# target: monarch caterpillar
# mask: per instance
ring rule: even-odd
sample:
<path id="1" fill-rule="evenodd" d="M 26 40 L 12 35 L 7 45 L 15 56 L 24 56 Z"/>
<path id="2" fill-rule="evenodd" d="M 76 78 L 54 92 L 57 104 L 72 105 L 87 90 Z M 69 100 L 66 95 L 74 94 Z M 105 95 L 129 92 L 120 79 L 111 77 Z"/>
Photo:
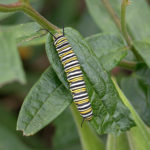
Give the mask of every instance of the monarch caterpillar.
<path id="1" fill-rule="evenodd" d="M 91 120 L 93 116 L 93 113 L 91 105 L 89 99 L 83 75 L 79 62 L 72 48 L 67 39 L 64 35 L 64 28 L 63 30 L 63 34 L 61 33 L 57 33 L 53 35 L 52 33 L 47 30 L 53 37 L 54 43 L 55 48 L 56 46 L 56 51 L 57 51 L 64 68 L 64 70 L 66 73 L 67 79 L 69 83 L 69 87 L 72 94 L 73 99 L 81 116 L 83 117 L 83 121 L 82 122 L 83 124 L 84 120 Z M 82 127 L 82 124 L 81 125 Z"/>

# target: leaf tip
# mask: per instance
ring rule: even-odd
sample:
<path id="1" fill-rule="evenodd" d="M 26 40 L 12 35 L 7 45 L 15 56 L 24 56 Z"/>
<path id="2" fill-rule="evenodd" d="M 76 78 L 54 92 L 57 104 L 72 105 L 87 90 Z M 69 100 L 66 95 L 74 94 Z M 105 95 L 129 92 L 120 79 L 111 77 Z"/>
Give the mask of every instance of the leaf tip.
<path id="1" fill-rule="evenodd" d="M 23 134 L 23 136 L 31 136 L 35 133 L 26 133 L 25 130 L 21 129 L 20 130 L 17 126 L 16 130 L 19 131 L 21 131 Z"/>

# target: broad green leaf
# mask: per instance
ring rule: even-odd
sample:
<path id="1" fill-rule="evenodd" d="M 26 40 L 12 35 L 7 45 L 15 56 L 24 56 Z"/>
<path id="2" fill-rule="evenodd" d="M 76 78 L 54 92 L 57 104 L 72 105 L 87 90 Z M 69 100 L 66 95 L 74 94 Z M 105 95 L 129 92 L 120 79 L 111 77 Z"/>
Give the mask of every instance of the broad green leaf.
<path id="1" fill-rule="evenodd" d="M 72 108 L 71 106 L 73 117 L 74 115 L 75 122 L 77 126 L 80 137 L 81 142 L 83 150 L 105 150 L 104 144 L 100 139 L 98 136 L 89 125 L 85 122 L 84 123 L 82 129 L 81 127 L 81 123 L 83 118 L 81 117 L 74 104 L 72 104 Z"/>
<path id="2" fill-rule="evenodd" d="M 144 123 L 138 115 L 137 113 L 126 97 L 121 90 L 114 79 L 113 80 L 113 81 L 120 96 L 125 105 L 130 109 L 132 115 L 137 126 L 138 127 L 131 128 L 131 133 L 132 139 L 134 143 L 133 142 L 133 147 L 135 146 L 134 144 L 138 144 L 137 145 L 139 148 L 139 150 L 146 150 L 150 149 L 150 131 L 149 129 Z M 130 141 L 132 142 L 129 138 L 129 143 Z M 131 149 L 134 150 L 138 150 L 136 149 Z"/>
<path id="3" fill-rule="evenodd" d="M 54 126 L 55 124 L 55 133 L 53 137 L 53 142 L 52 146 L 54 150 L 81 150 L 81 146 L 79 137 L 75 123 L 73 119 L 71 111 L 69 109 L 69 108 L 65 110 L 53 123 Z"/>
<path id="4" fill-rule="evenodd" d="M 35 22 L 31 22 L 29 23 L 22 24 L 11 26 L 9 26 L 9 30 L 12 30 L 16 33 L 14 33 L 17 39 L 27 38 L 30 37 L 35 36 L 35 34 L 37 34 L 41 27 L 40 25 Z"/>
<path id="5" fill-rule="evenodd" d="M 35 46 L 39 45 L 44 44 L 46 40 L 46 36 L 45 35 L 41 35 L 37 34 L 38 35 L 33 35 L 30 37 L 24 38 L 24 37 L 21 39 L 17 39 L 17 45 L 20 46 Z"/>
<path id="6" fill-rule="evenodd" d="M 135 48 L 138 53 L 143 59 L 145 63 L 146 63 L 149 68 L 150 68 L 150 43 L 148 43 L 140 41 L 138 42 L 139 41 L 135 42 L 133 43 L 135 44 L 133 44 Z"/>
<path id="7" fill-rule="evenodd" d="M 17 45 L 20 46 L 30 46 L 42 44 L 46 41 L 45 31 L 39 31 L 41 28 L 41 26 L 35 22 L 32 22 L 28 23 L 22 24 L 10 26 L 2 26 L 0 27 L 2 31 L 8 31 L 12 32 L 17 42 Z"/>
<path id="8" fill-rule="evenodd" d="M 135 0 L 137 1 L 132 1 L 130 5 L 128 5 L 127 9 L 126 20 L 127 24 L 127 28 L 131 37 L 135 40 L 142 40 L 148 38 L 150 38 L 150 32 L 149 28 L 150 20 L 150 10 L 146 0 Z M 118 29 L 113 21 L 111 16 L 108 12 L 103 2 L 105 0 L 95 0 L 89 1 L 91 0 L 86 0 L 86 3 L 88 7 L 90 13 L 97 24 L 100 28 L 101 29 L 105 32 L 117 33 Z M 114 10 L 117 16 L 118 15 L 120 18 L 121 8 L 121 0 L 110 0 L 109 2 L 111 6 Z M 141 8 L 142 5 L 142 10 Z M 107 1 L 105 2 L 107 3 Z"/>
<path id="9" fill-rule="evenodd" d="M 0 139 L 0 149 L 3 150 L 32 150 L 24 144 L 16 135 L 0 123 L 0 136 L 1 134 Z"/>
<path id="10" fill-rule="evenodd" d="M 150 69 L 144 66 L 144 67 L 141 68 L 136 71 L 136 77 L 142 81 L 143 81 L 144 84 L 150 86 Z"/>
<path id="11" fill-rule="evenodd" d="M 36 81 L 37 81 L 41 74 L 40 72 L 28 72 L 27 70 L 26 74 L 26 78 L 27 82 L 25 85 L 20 84 L 16 82 L 6 85 L 0 88 L 0 94 L 8 95 L 7 94 L 9 93 L 20 96 L 24 95 L 28 95 L 26 94 L 28 93 L 30 89 Z M 23 99 L 19 99 L 20 101 Z"/>
<path id="12" fill-rule="evenodd" d="M 137 1 L 133 1 L 132 0 L 131 5 L 128 6 L 127 11 L 127 15 L 126 17 L 128 30 L 130 34 L 134 40 L 142 40 L 148 37 L 150 37 L 150 32 L 149 28 L 150 20 L 150 11 L 149 6 L 146 0 L 135 0 Z M 142 10 L 141 8 L 142 6 Z"/>
<path id="13" fill-rule="evenodd" d="M 87 9 L 82 13 L 82 17 L 81 15 L 79 22 L 78 20 L 78 23 L 76 27 L 76 31 L 77 30 L 81 33 L 83 33 L 81 34 L 85 37 L 89 36 L 93 34 L 99 33 L 100 31 L 99 27 L 96 25 L 92 18 L 89 14 Z M 88 27 L 87 25 L 88 23 Z"/>
<path id="14" fill-rule="evenodd" d="M 113 33 L 117 33 L 119 32 L 109 13 L 107 12 L 106 8 L 105 8 L 102 0 L 86 0 L 86 3 L 91 15 L 96 23 L 101 30 L 102 28 L 102 31 L 109 33 L 109 32 Z"/>
<path id="15" fill-rule="evenodd" d="M 99 59 L 104 68 L 108 71 L 109 71 L 115 67 L 127 54 L 127 50 L 125 46 L 125 44 L 121 36 L 118 36 L 110 34 L 98 34 L 91 36 L 85 39 L 90 45 L 94 51 L 96 55 Z"/>
<path id="16" fill-rule="evenodd" d="M 134 107 L 139 115 L 140 115 L 143 120 L 146 124 L 150 125 L 150 86 L 147 86 L 139 80 L 138 79 L 136 75 L 133 75 L 133 76 L 125 78 L 122 79 L 121 83 L 121 87 L 123 91 Z"/>
<path id="17" fill-rule="evenodd" d="M 6 127 L 8 131 L 9 130 L 12 131 L 16 133 L 15 129 L 16 125 L 16 118 L 14 116 L 13 112 L 10 112 L 7 110 L 6 109 L 2 103 L 0 103 L 0 124 Z M 5 118 L 4 116 L 5 113 Z"/>
<path id="18" fill-rule="evenodd" d="M 127 28 L 129 33 L 133 40 L 143 40 L 149 38 L 150 38 L 150 32 L 149 28 L 150 20 L 150 11 L 149 6 L 146 0 L 135 0 L 137 1 L 132 1 L 130 2 L 132 3 L 127 6 L 126 17 Z M 121 1 L 119 0 L 112 0 L 110 1 L 112 5 L 112 6 L 117 13 L 119 17 L 120 15 L 121 5 Z M 142 5 L 142 10 L 141 8 Z"/>
<path id="19" fill-rule="evenodd" d="M 108 73 L 103 69 L 99 61 L 91 49 L 80 35 L 79 33 L 74 30 L 70 28 L 66 28 L 65 30 L 65 34 L 72 47 L 78 58 L 82 68 L 84 71 L 85 78 L 87 78 L 87 81 L 89 86 L 87 86 L 88 91 L 90 90 L 90 96 L 92 100 L 91 101 L 95 116 L 91 122 L 93 126 L 94 126 L 98 133 L 112 133 L 116 134 L 126 130 L 133 126 L 134 124 L 131 118 L 130 117 L 130 113 L 127 108 L 123 105 L 117 92 L 116 91 Z M 65 73 L 54 46 L 52 38 L 49 36 L 47 40 L 46 47 L 47 54 L 50 62 L 58 77 L 65 86 L 69 89 L 68 84 Z M 97 95 L 96 99 L 95 95 Z"/>
<path id="20" fill-rule="evenodd" d="M 0 21 L 14 14 L 14 12 L 9 13 L 8 11 L 8 13 L 4 12 L 6 13 L 2 12 L 0 12 Z"/>
<path id="21" fill-rule="evenodd" d="M 0 35 L 0 86 L 6 83 L 14 81 L 18 81 L 22 83 L 25 83 L 25 77 L 24 73 L 20 59 L 16 45 L 16 42 L 14 37 L 12 33 L 10 32 L 1 32 Z"/>
<path id="22" fill-rule="evenodd" d="M 42 141 L 39 137 L 35 136 L 33 137 L 29 137 L 21 136 L 23 135 L 19 132 L 16 132 L 16 123 L 17 119 L 16 114 L 15 114 L 11 111 L 6 110 L 9 108 L 6 108 L 1 102 L 0 104 L 0 125 L 4 126 L 8 131 L 16 137 L 18 138 L 16 139 L 20 139 L 20 143 L 22 140 L 22 143 L 27 143 L 25 144 L 37 150 L 47 150 L 46 147 L 47 147 L 43 140 Z M 12 149 L 10 150 L 14 150 L 16 149 Z M 5 118 L 4 116 L 5 113 Z"/>
<path id="23" fill-rule="evenodd" d="M 132 150 L 149 150 L 150 148 L 150 143 L 148 138 L 150 137 L 145 137 L 143 132 L 142 134 L 142 130 L 144 130 L 139 128 L 140 127 L 134 127 L 129 131 L 127 132 L 128 142 L 129 140 L 130 148 Z M 148 133 L 150 134 L 149 130 Z"/>
<path id="24" fill-rule="evenodd" d="M 110 134 L 108 135 L 107 142 L 106 150 L 130 150 L 130 149 L 127 137 L 125 133 L 121 134 L 121 135 L 116 137 Z"/>
<path id="25" fill-rule="evenodd" d="M 17 130 L 19 130 L 23 131 L 23 134 L 27 136 L 32 135 L 38 131 L 49 123 L 53 120 L 61 113 L 62 113 L 65 108 L 71 103 L 71 99 L 72 99 L 69 93 L 64 87 L 59 80 L 54 72 L 51 68 L 48 68 L 42 75 L 40 78 L 30 91 L 28 95 L 27 95 L 20 111 L 17 123 Z"/>

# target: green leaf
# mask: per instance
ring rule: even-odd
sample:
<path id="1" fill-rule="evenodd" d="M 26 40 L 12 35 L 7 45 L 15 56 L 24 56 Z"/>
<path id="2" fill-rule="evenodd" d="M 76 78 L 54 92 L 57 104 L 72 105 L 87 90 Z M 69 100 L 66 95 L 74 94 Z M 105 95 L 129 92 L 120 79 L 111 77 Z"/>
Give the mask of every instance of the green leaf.
<path id="1" fill-rule="evenodd" d="M 5 94 L 3 95 L 8 95 L 6 94 L 10 93 L 14 95 L 20 96 L 25 95 L 27 95 L 30 89 L 36 81 L 37 81 L 41 74 L 40 72 L 35 72 L 37 71 L 33 72 L 28 72 L 27 70 L 26 74 L 26 78 L 27 82 L 25 85 L 20 84 L 16 82 L 6 85 L 0 88 L 0 93 Z M 22 101 L 22 99 L 18 99 L 21 101 Z"/>
<path id="2" fill-rule="evenodd" d="M 132 104 L 138 113 L 144 121 L 146 123 L 149 125 L 150 125 L 150 86 L 148 86 L 144 85 L 140 80 L 139 81 L 136 75 L 133 75 L 133 76 L 125 78 L 122 79 L 121 83 L 121 87 L 125 94 Z"/>
<path id="3" fill-rule="evenodd" d="M 104 68 L 108 71 L 112 70 L 127 54 L 127 50 L 125 46 L 125 44 L 121 36 L 117 36 L 112 34 L 98 34 L 91 36 L 85 39 L 89 43 L 96 55 L 99 59 Z"/>
<path id="4" fill-rule="evenodd" d="M 126 20 L 127 24 L 127 28 L 130 35 L 134 40 L 142 40 L 148 38 L 150 38 L 150 32 L 149 27 L 150 21 L 149 17 L 150 15 L 150 10 L 146 0 L 137 0 L 130 3 L 132 4 L 128 6 L 127 9 Z M 95 21 L 99 27 L 99 28 L 103 30 L 104 32 L 119 33 L 119 31 L 114 22 L 112 19 L 111 15 L 108 12 L 103 2 L 105 0 L 86 0 L 86 3 L 88 7 L 90 13 Z M 112 0 L 108 2 L 114 10 L 117 16 L 118 15 L 120 18 L 121 6 L 121 1 L 119 0 Z M 142 5 L 142 10 L 141 8 Z"/>
<path id="5" fill-rule="evenodd" d="M 148 43 L 141 41 L 136 41 L 138 42 L 134 42 L 133 44 L 135 48 L 138 53 L 143 59 L 145 63 L 146 63 L 149 68 L 150 68 L 150 43 Z"/>
<path id="6" fill-rule="evenodd" d="M 16 114 L 15 115 L 12 111 L 8 111 L 8 107 L 7 109 L 1 102 L 0 105 L 0 127 L 1 125 L 9 132 L 10 132 L 11 135 L 12 133 L 15 138 L 16 136 L 18 140 L 19 138 L 19 142 L 24 143 L 29 146 L 37 150 L 47 150 L 46 147 L 47 147 L 45 143 L 43 142 L 46 142 L 40 139 L 40 138 L 36 136 L 32 137 L 28 137 L 22 136 L 23 135 L 19 132 L 16 132 L 16 123 L 17 119 Z M 11 150 L 15 150 L 17 149 L 13 149 Z M 5 118 L 4 116 L 5 113 Z M 5 145 L 5 142 L 4 143 Z"/>
<path id="7" fill-rule="evenodd" d="M 84 70 L 85 80 L 87 77 L 87 87 L 91 101 L 95 116 L 91 122 L 93 126 L 94 126 L 98 133 L 111 133 L 116 134 L 129 129 L 134 124 L 131 118 L 130 119 L 130 114 L 128 110 L 122 103 L 111 80 L 109 75 L 102 67 L 99 61 L 91 49 L 80 35 L 79 33 L 74 30 L 70 28 L 65 28 L 65 34 L 67 38 L 78 58 L 82 68 Z M 68 84 L 66 80 L 66 76 L 64 72 L 64 70 L 57 53 L 53 44 L 53 39 L 49 36 L 47 40 L 46 47 L 47 54 L 50 62 L 58 77 L 65 86 L 69 89 Z"/>
<path id="8" fill-rule="evenodd" d="M 116 26 L 113 21 L 111 16 L 109 14 L 104 6 L 103 2 L 101 1 L 103 0 L 86 0 L 86 3 L 91 15 L 96 23 L 100 29 L 102 29 L 104 32 L 111 33 L 109 32 L 113 33 L 117 33 L 119 32 Z"/>
<path id="9" fill-rule="evenodd" d="M 136 71 L 136 77 L 142 81 L 143 81 L 144 84 L 150 86 L 150 69 L 144 66 L 144 67 L 141 68 Z"/>
<path id="10" fill-rule="evenodd" d="M 1 134 L 0 139 L 0 149 L 3 150 L 32 150 L 24 144 L 17 136 L 4 126 L 0 124 L 0 136 Z"/>
<path id="11" fill-rule="evenodd" d="M 30 23 L 15 25 L 16 26 L 11 26 L 10 25 L 9 30 L 14 31 L 15 36 L 19 43 L 20 42 L 29 41 L 33 39 L 34 39 L 34 36 L 36 39 L 36 35 L 38 39 L 39 33 L 40 28 L 41 30 L 41 26 L 35 22 L 30 22 Z"/>
<path id="12" fill-rule="evenodd" d="M 4 84 L 16 80 L 14 81 L 18 81 L 22 83 L 25 83 L 25 77 L 24 73 L 20 59 L 16 45 L 16 42 L 14 37 L 12 33 L 10 32 L 1 32 L 0 37 L 0 46 L 1 44 L 0 51 L 0 82 L 0 86 Z"/>
<path id="13" fill-rule="evenodd" d="M 76 125 L 77 125 L 78 130 L 80 137 L 81 142 L 83 150 L 103 150 L 105 149 L 104 144 L 100 139 L 96 133 L 91 129 L 93 128 L 90 128 L 86 122 L 84 123 L 82 129 L 81 127 L 81 123 L 83 118 L 80 115 L 74 104 L 72 104 L 72 113 L 74 117 Z"/>
<path id="14" fill-rule="evenodd" d="M 127 137 L 125 133 L 121 134 L 121 135 L 116 137 L 110 134 L 108 136 L 107 141 L 107 145 L 106 150 L 130 150 L 130 149 Z"/>
<path id="15" fill-rule="evenodd" d="M 128 6 L 126 19 L 127 21 L 127 27 L 130 34 L 134 40 L 142 40 L 148 37 L 150 37 L 150 32 L 149 28 L 150 20 L 149 15 L 150 17 L 150 11 L 149 6 L 146 0 L 137 0 L 130 3 L 132 4 Z M 141 8 L 142 5 L 142 10 Z"/>
<path id="16" fill-rule="evenodd" d="M 46 39 L 46 35 L 45 37 L 46 32 L 44 31 L 39 31 L 41 28 L 41 26 L 35 22 L 32 22 L 28 23 L 22 24 L 10 26 L 0 26 L 1 30 L 6 31 L 14 32 L 13 33 L 15 38 L 17 42 L 17 45 L 20 46 L 32 46 L 41 44 L 45 43 Z"/>
<path id="17" fill-rule="evenodd" d="M 55 134 L 53 137 L 53 144 L 52 146 L 54 150 L 81 150 L 81 146 L 79 137 L 75 123 L 73 119 L 71 111 L 69 109 L 69 108 L 65 110 L 53 123 L 54 124 L 56 129 Z"/>
<path id="18" fill-rule="evenodd" d="M 137 126 L 138 127 L 131 128 L 131 137 L 130 135 L 131 139 L 129 137 L 129 143 L 130 141 L 133 142 L 130 140 L 132 139 L 134 143 L 133 143 L 131 147 L 133 147 L 133 149 L 131 150 L 136 150 L 138 149 L 134 149 L 134 147 L 139 147 L 139 150 L 146 150 L 150 149 L 150 131 L 149 129 L 144 123 L 138 115 L 135 110 L 121 90 L 114 79 L 113 80 L 113 81 L 120 96 L 125 105 L 130 109 L 132 115 Z"/>
<path id="19" fill-rule="evenodd" d="M 66 107 L 71 103 L 71 99 L 72 99 L 69 93 L 64 87 L 61 83 L 52 69 L 53 68 L 48 68 L 42 75 L 41 77 L 33 87 L 30 91 L 25 100 L 20 111 L 17 123 L 17 130 L 22 130 L 24 135 L 28 136 L 34 134 L 53 120 L 60 114 L 61 114 Z"/>
<path id="20" fill-rule="evenodd" d="M 1 12 L 0 13 L 0 21 L 14 14 L 14 12 L 9 13 L 8 11 L 7 13 L 5 12 L 6 13 Z"/>
<path id="21" fill-rule="evenodd" d="M 146 150 L 150 149 L 150 144 L 149 139 L 148 141 L 149 136 L 147 136 L 143 133 L 142 132 L 143 129 L 142 129 L 138 127 L 133 127 L 128 133 L 127 131 L 128 142 L 129 140 L 131 150 Z M 147 129 L 148 134 L 150 134 L 149 129 Z M 145 131 L 145 128 L 144 129 Z"/>
<path id="22" fill-rule="evenodd" d="M 7 110 L 6 109 L 2 103 L 1 101 L 0 106 L 0 124 L 6 127 L 8 129 L 6 130 L 14 131 L 12 132 L 16 133 L 15 129 L 16 125 L 15 126 L 16 122 L 16 118 L 14 116 L 13 112 L 10 112 Z M 4 116 L 5 113 L 5 118 Z"/>

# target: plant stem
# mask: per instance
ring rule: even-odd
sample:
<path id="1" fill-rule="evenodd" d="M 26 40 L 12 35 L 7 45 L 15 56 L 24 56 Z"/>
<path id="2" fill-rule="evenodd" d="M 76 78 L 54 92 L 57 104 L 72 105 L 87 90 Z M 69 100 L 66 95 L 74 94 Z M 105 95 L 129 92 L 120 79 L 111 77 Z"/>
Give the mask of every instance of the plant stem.
<path id="1" fill-rule="evenodd" d="M 121 25 L 120 20 L 116 14 L 114 10 L 109 2 L 109 0 L 102 0 L 103 3 L 109 13 L 117 26 L 121 32 Z"/>
<path id="2" fill-rule="evenodd" d="M 125 68 L 129 70 L 135 70 L 137 67 L 137 63 L 133 61 L 122 60 L 119 64 L 119 66 Z"/>
<path id="3" fill-rule="evenodd" d="M 138 60 L 142 61 L 140 60 L 142 60 L 141 56 L 137 53 L 136 49 L 132 46 L 132 42 L 130 36 L 128 34 L 126 24 L 126 8 L 128 4 L 129 6 L 129 1 L 127 0 L 122 0 L 121 9 L 121 23 L 122 33 L 128 45 L 137 59 Z"/>
<path id="4" fill-rule="evenodd" d="M 8 4 L 10 5 L 0 4 L 0 12 L 11 12 L 18 11 L 22 11 L 29 16 L 34 20 L 39 23 L 42 27 L 51 31 L 51 30 L 55 30 L 59 31 L 60 29 L 56 26 L 51 23 L 46 19 L 42 16 L 34 9 L 28 4 L 23 2 L 16 2 L 18 3 Z"/>
<path id="5" fill-rule="evenodd" d="M 131 46 L 131 40 L 128 34 L 126 26 L 126 8 L 128 4 L 128 0 L 122 0 L 121 9 L 121 23 L 122 33 L 124 37 L 125 38 L 127 43 L 130 48 Z"/>

